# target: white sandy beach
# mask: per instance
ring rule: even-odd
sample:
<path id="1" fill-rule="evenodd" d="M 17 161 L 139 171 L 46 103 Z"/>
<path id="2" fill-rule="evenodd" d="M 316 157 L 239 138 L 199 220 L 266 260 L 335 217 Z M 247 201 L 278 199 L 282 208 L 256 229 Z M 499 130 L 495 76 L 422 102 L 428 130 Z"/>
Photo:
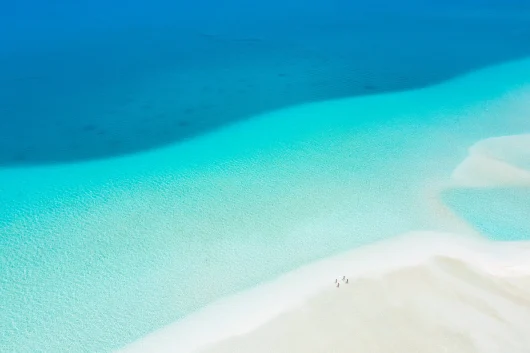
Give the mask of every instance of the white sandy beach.
<path id="1" fill-rule="evenodd" d="M 447 239 L 448 244 L 441 239 L 431 241 L 441 247 L 436 249 L 423 245 L 417 246 L 417 240 L 412 236 L 386 251 L 401 252 L 402 256 L 414 256 L 408 249 L 416 247 L 415 251 L 426 251 L 430 253 L 429 257 L 416 264 L 401 264 L 380 274 L 350 277 L 348 285 L 342 282 L 340 288 L 333 288 L 333 284 L 305 303 L 302 307 L 291 310 L 246 335 L 231 338 L 200 351 L 215 353 L 264 352 L 371 352 L 375 353 L 402 352 L 467 352 L 530 352 L 530 274 L 528 270 L 529 248 L 524 254 L 513 246 L 504 248 L 505 253 L 501 255 L 495 244 L 480 244 L 468 243 Z M 382 250 L 364 261 L 381 261 L 386 252 Z M 432 235 L 418 234 L 428 241 Z"/>
<path id="2" fill-rule="evenodd" d="M 301 268 L 265 285 L 219 302 L 124 349 L 123 352 L 210 352 L 214 353 L 259 352 L 507 352 L 530 352 L 530 243 L 496 243 L 473 237 L 431 232 L 417 232 L 369 246 Z M 348 285 L 341 281 L 343 274 L 348 278 Z M 340 287 L 335 286 L 334 279 L 339 279 Z"/>
<path id="3" fill-rule="evenodd" d="M 360 248 L 303 267 L 266 284 L 220 301 L 123 349 L 123 353 L 151 352 L 252 353 L 341 352 L 398 353 L 425 352 L 478 353 L 530 352 L 530 242 L 495 242 L 483 239 L 470 228 L 461 234 L 424 231 L 414 232 Z M 456 167 L 446 187 L 481 187 L 530 186 L 530 172 L 522 167 L 526 163 L 530 134 L 498 137 L 482 140 L 470 147 L 468 157 Z M 341 280 L 346 275 L 348 284 Z M 338 278 L 339 288 L 334 284 Z"/>

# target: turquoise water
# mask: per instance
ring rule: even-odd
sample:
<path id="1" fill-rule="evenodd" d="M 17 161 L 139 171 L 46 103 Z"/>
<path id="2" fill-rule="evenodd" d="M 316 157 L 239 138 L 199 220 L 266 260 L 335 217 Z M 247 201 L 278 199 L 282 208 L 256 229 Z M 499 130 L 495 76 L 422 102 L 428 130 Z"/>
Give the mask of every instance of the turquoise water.
<path id="1" fill-rule="evenodd" d="M 522 60 L 479 71 L 437 86 L 414 91 L 305 104 L 261 115 L 168 147 L 112 159 L 36 167 L 4 168 L 0 173 L 0 296 L 2 300 L 0 331 L 3 352 L 101 352 L 116 349 L 191 312 L 220 297 L 237 292 L 309 262 L 351 248 L 411 230 L 424 229 L 451 230 L 451 223 L 440 224 L 433 214 L 433 205 L 427 196 L 430 186 L 445 182 L 474 142 L 487 137 L 522 133 L 530 130 L 528 99 L 530 76 L 530 60 Z"/>
<path id="2" fill-rule="evenodd" d="M 530 189 L 518 188 L 490 188 L 486 189 L 461 189 L 453 190 L 444 195 L 444 200 L 448 205 L 465 219 L 472 224 L 483 234 L 492 239 L 497 240 L 511 241 L 516 240 L 528 240 L 530 237 L 530 224 L 529 220 L 530 210 Z"/>

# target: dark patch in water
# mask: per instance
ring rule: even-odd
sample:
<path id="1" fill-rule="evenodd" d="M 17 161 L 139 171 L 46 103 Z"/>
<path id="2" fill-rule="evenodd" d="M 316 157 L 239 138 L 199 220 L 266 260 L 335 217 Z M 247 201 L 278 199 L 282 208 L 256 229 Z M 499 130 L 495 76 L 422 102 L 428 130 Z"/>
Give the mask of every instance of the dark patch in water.
<path id="1" fill-rule="evenodd" d="M 91 132 L 96 130 L 97 128 L 97 126 L 92 124 L 88 124 L 83 126 L 82 130 L 86 132 Z"/>
<path id="2" fill-rule="evenodd" d="M 122 144 L 121 141 L 117 140 L 109 140 L 108 145 L 112 148 L 116 148 L 121 147 Z"/>
<path id="3" fill-rule="evenodd" d="M 258 38 L 242 38 L 238 39 L 234 39 L 233 42 L 245 43 L 249 43 L 253 44 L 262 43 L 263 41 L 262 39 Z"/>
<path id="4" fill-rule="evenodd" d="M 28 159 L 28 155 L 27 151 L 23 151 L 18 153 L 13 156 L 13 161 L 18 162 L 23 162 L 27 160 Z"/>
<path id="5" fill-rule="evenodd" d="M 29 76 L 27 77 L 18 77 L 13 79 L 14 82 L 32 82 L 43 81 L 47 78 L 43 76 Z"/>

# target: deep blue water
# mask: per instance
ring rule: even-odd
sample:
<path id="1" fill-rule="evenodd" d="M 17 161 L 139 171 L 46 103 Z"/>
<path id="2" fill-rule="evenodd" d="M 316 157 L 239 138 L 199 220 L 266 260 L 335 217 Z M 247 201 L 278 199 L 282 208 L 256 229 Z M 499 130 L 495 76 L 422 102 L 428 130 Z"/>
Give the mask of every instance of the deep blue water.
<path id="1" fill-rule="evenodd" d="M 353 1 L 290 1 L 257 3 L 241 1 L 215 2 L 204 0 L 196 2 L 122 2 L 85 1 L 72 3 L 63 1 L 41 2 L 27 0 L 0 4 L 0 165 L 6 166 L 70 162 L 132 153 L 183 140 L 259 113 L 301 103 L 421 87 L 485 66 L 530 55 L 530 27 L 524 15 L 530 5 L 523 1 L 452 2 L 408 0 L 400 2 L 378 1 L 369 4 Z"/>

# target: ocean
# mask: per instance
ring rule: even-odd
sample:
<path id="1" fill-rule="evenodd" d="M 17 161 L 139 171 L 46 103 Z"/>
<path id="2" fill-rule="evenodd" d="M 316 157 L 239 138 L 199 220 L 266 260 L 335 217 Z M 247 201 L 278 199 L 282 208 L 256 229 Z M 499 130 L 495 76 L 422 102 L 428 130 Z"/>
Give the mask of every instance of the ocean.
<path id="1" fill-rule="evenodd" d="M 220 299 L 253 287 L 318 260 L 415 230 L 476 231 L 495 241 L 530 240 L 528 184 L 447 185 L 455 168 L 468 157 L 470 146 L 492 137 L 524 135 L 530 133 L 530 25 L 530 6 L 523 2 L 405 2 L 401 4 L 285 1 L 259 4 L 241 2 L 150 3 L 58 2 L 44 4 L 28 1 L 1 5 L 0 12 L 0 315 L 0 352 L 111 352 L 179 320 Z M 486 155 L 527 171 L 530 165 L 528 148 L 486 144 Z"/>

